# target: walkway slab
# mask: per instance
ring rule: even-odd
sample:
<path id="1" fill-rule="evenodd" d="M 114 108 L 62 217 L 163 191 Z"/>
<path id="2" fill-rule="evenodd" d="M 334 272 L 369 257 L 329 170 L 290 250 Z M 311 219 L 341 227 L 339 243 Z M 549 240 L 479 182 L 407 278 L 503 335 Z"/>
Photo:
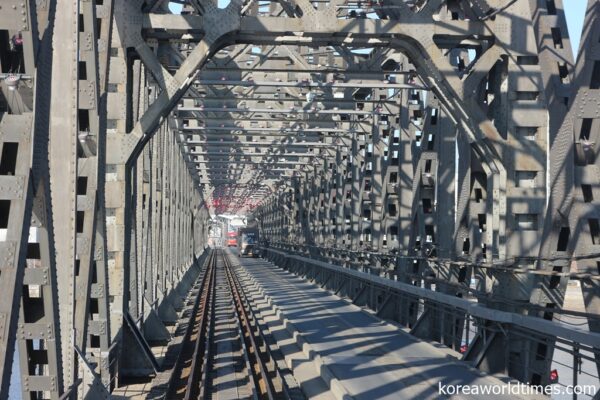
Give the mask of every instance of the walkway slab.
<path id="1" fill-rule="evenodd" d="M 361 308 L 263 260 L 242 258 L 240 262 L 244 270 L 276 311 L 282 323 L 307 353 L 321 367 L 321 377 L 326 377 L 336 397 L 366 400 L 381 399 L 437 399 L 441 398 L 498 399 L 543 398 L 516 395 L 514 381 L 509 387 L 508 378 L 502 380 L 479 371 L 458 360 L 453 352 L 441 345 L 422 341 L 412 336 L 393 324 L 383 321 Z M 505 393 L 500 395 L 474 394 L 466 396 L 451 396 L 444 393 L 453 389 L 443 385 L 468 385 L 479 391 L 486 390 Z"/>

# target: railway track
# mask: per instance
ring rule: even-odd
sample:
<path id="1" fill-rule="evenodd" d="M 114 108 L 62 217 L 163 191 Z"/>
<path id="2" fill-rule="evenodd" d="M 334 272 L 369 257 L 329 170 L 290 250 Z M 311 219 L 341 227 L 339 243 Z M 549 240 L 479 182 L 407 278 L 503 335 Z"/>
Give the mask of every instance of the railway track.
<path id="1" fill-rule="evenodd" d="M 198 282 L 198 293 L 183 341 L 180 353 L 172 373 L 166 393 L 166 399 L 291 399 L 296 400 L 305 398 L 297 385 L 289 385 L 291 372 L 280 370 L 282 363 L 274 358 L 268 339 L 263 331 L 259 317 L 252 309 L 246 297 L 243 286 L 237 276 L 228 254 L 223 249 L 213 249 L 206 266 Z"/>

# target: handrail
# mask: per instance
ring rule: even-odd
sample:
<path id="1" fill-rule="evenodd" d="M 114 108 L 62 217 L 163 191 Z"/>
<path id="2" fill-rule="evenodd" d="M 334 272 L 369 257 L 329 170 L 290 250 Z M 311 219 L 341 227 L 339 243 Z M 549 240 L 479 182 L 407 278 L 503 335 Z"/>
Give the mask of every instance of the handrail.
<path id="1" fill-rule="evenodd" d="M 564 338 L 574 342 L 596 348 L 600 348 L 600 334 L 574 327 L 570 327 L 548 320 L 490 308 L 480 303 L 475 303 L 465 299 L 434 291 L 370 274 L 295 255 L 290 255 L 271 248 L 264 250 L 278 254 L 283 257 L 300 261 L 341 273 L 385 287 L 396 290 L 433 301 L 447 304 L 460 309 L 476 317 L 500 323 L 510 324 L 528 329 L 536 333 L 546 336 L 554 336 Z"/>

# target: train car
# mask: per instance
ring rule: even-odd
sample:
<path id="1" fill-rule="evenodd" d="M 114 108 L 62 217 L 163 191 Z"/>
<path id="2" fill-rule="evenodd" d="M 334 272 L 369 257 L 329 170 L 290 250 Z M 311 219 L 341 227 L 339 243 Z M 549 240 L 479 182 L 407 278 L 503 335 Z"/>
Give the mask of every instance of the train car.
<path id="1" fill-rule="evenodd" d="M 258 244 L 259 234 L 257 228 L 240 228 L 237 240 L 238 254 L 239 257 L 249 256 L 252 257 L 256 257 L 260 254 L 257 246 Z"/>
<path id="2" fill-rule="evenodd" d="M 227 234 L 227 247 L 236 247 L 237 245 L 237 232 L 233 231 L 229 231 Z"/>

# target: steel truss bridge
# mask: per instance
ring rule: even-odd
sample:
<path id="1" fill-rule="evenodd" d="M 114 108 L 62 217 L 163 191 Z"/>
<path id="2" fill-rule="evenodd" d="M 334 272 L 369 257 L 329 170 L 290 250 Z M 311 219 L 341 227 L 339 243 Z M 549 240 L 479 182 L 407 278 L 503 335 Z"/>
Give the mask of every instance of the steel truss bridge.
<path id="1" fill-rule="evenodd" d="M 165 0 L 1 0 L 0 9 L 0 399 L 8 398 L 9 390 L 28 399 L 110 398 L 141 379 L 155 395 L 161 383 L 174 381 L 166 358 L 156 356 L 155 346 L 172 347 L 186 298 L 203 291 L 194 283 L 209 276 L 215 261 L 208 244 L 209 228 L 218 214 L 242 214 L 259 226 L 264 259 L 370 311 L 428 343 L 441 344 L 471 367 L 533 385 L 548 385 L 556 380 L 555 362 L 560 351 L 570 372 L 559 377 L 566 384 L 600 383 L 600 0 L 589 0 L 578 59 L 574 61 L 561 0 L 187 0 L 173 1 L 184 8 L 174 15 Z M 575 287 L 582 306 L 574 310 L 564 302 L 569 287 Z M 237 308 L 251 303 L 240 279 Z M 235 282 L 238 269 L 227 267 L 227 282 Z M 222 254 L 221 269 L 232 261 Z"/>

